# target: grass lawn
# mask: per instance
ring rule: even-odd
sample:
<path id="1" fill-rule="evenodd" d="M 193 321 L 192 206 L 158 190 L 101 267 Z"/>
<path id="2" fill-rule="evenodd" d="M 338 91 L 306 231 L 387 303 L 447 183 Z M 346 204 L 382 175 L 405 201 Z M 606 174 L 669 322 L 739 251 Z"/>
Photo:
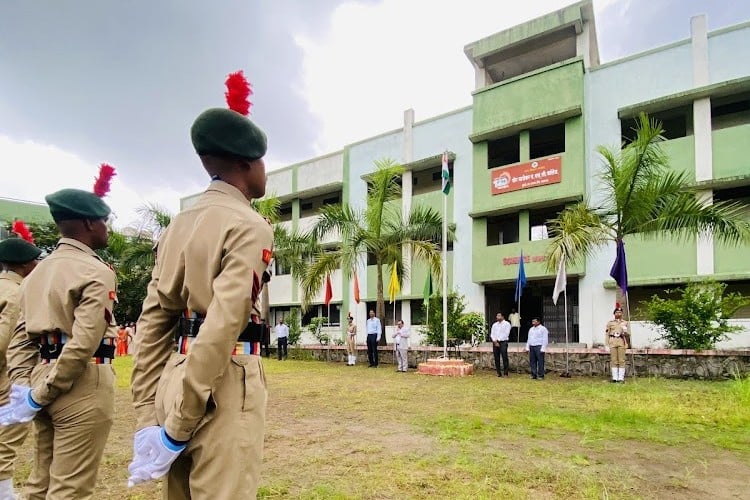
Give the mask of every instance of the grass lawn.
<path id="1" fill-rule="evenodd" d="M 542 382 L 518 375 L 500 379 L 487 370 L 466 378 L 443 378 L 399 373 L 386 364 L 377 369 L 320 362 L 265 360 L 269 396 L 263 478 L 259 498 L 343 499 L 348 498 L 387 499 L 419 498 L 476 499 L 513 498 L 749 498 L 750 490 L 750 379 L 722 382 L 640 379 L 620 385 L 593 378 L 560 379 L 551 374 Z M 131 457 L 133 416 L 129 392 L 130 358 L 118 358 L 117 417 L 100 471 L 98 499 L 160 499 L 160 483 L 126 489 L 127 465 Z M 30 471 L 30 439 L 22 453 L 15 480 L 22 481 Z"/>

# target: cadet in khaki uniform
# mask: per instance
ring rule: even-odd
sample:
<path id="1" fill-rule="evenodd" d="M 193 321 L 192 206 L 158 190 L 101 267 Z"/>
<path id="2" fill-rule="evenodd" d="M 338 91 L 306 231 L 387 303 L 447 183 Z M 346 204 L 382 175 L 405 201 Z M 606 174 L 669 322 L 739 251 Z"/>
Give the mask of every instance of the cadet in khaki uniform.
<path id="1" fill-rule="evenodd" d="M 266 135 L 244 115 L 228 109 L 210 109 L 199 115 L 191 129 L 192 142 L 212 182 L 194 206 L 174 217 L 158 243 L 155 267 L 136 331 L 132 388 L 137 420 L 133 460 L 129 467 L 129 486 L 167 475 L 162 495 L 169 499 L 228 499 L 255 498 L 260 477 L 267 393 L 259 352 L 262 331 L 257 303 L 262 284 L 262 276 L 272 258 L 273 228 L 251 208 L 248 200 L 264 196 L 266 179 L 263 157 L 266 151 Z"/>
<path id="2" fill-rule="evenodd" d="M 627 336 L 628 326 L 628 322 L 622 319 L 623 311 L 619 304 L 614 310 L 614 319 L 608 322 L 606 326 L 606 344 L 610 350 L 611 361 L 612 383 L 623 383 L 625 374 L 625 353 L 628 346 Z"/>
<path id="3" fill-rule="evenodd" d="M 114 354 L 114 329 L 113 305 L 116 295 L 114 271 L 95 254 L 94 250 L 106 247 L 108 238 L 107 219 L 111 210 L 99 197 L 89 192 L 73 189 L 65 189 L 45 197 L 62 237 L 56 248 L 21 285 L 20 316 L 8 353 L 9 372 L 13 385 L 10 404 L 0 410 L 0 423 L 6 424 L 33 420 L 36 445 L 34 467 L 27 482 L 28 499 L 87 499 L 95 497 L 94 490 L 99 465 L 112 422 L 114 406 L 114 373 L 110 364 Z"/>
<path id="4" fill-rule="evenodd" d="M 7 373 L 6 352 L 18 319 L 21 282 L 34 268 L 41 253 L 39 248 L 21 238 L 11 238 L 0 242 L 0 262 L 2 269 L 0 273 L 0 406 L 9 403 L 11 386 Z M 16 499 L 12 481 L 14 466 L 18 448 L 22 445 L 28 432 L 28 423 L 0 427 L 0 500 Z"/>

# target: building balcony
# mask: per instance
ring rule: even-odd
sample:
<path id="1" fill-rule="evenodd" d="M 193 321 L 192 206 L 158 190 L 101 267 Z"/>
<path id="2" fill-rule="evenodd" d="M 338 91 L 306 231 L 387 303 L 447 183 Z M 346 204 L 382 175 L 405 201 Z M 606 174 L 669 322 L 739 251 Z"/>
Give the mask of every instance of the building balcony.
<path id="1" fill-rule="evenodd" d="M 298 221 L 297 226 L 298 232 L 304 234 L 310 231 L 314 227 L 318 220 L 319 216 L 315 216 L 301 217 Z M 340 236 L 338 231 L 332 231 L 322 240 L 318 243 L 325 244 L 330 244 L 335 243 L 340 241 Z"/>
<path id="2" fill-rule="evenodd" d="M 524 270 L 528 280 L 541 278 L 546 279 L 555 279 L 556 271 L 547 271 L 546 266 L 546 256 L 549 240 L 530 241 L 488 246 L 484 245 L 477 245 L 475 240 L 472 258 L 472 277 L 473 281 L 481 284 L 516 281 L 518 275 L 519 257 L 522 249 L 524 256 Z M 583 275 L 586 267 L 582 264 L 578 266 L 568 266 L 566 270 L 568 275 Z"/>
<path id="3" fill-rule="evenodd" d="M 713 179 L 723 179 L 741 176 L 747 176 L 750 172 L 750 127 L 750 123 L 737 126 L 720 129 L 712 131 L 713 165 Z"/>

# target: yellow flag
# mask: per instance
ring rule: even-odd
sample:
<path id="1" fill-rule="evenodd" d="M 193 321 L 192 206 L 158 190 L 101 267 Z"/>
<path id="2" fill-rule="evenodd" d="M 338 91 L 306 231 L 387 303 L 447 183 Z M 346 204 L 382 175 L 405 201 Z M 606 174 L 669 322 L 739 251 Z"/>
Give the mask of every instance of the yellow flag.
<path id="1" fill-rule="evenodd" d="M 392 271 L 390 280 L 389 289 L 390 303 L 393 303 L 396 295 L 400 292 L 400 286 L 396 270 L 396 266 L 394 262 L 392 269 Z"/>

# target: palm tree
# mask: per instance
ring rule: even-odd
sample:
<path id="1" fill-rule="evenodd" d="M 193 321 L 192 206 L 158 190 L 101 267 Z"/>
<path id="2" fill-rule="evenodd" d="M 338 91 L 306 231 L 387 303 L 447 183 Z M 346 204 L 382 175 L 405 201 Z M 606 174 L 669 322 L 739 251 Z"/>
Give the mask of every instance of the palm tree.
<path id="1" fill-rule="evenodd" d="M 671 170 L 669 160 L 659 144 L 664 140 L 661 123 L 641 113 L 634 140 L 620 149 L 612 149 L 602 146 L 596 148 L 603 160 L 604 171 L 600 175 L 602 183 L 600 189 L 602 204 L 596 207 L 585 201 L 564 209 L 551 225 L 552 237 L 548 251 L 548 269 L 554 270 L 563 256 L 568 264 L 579 262 L 610 241 L 620 244 L 625 236 L 638 234 L 647 237 L 668 237 L 680 240 L 699 234 L 713 234 L 718 241 L 733 244 L 750 241 L 750 221 L 746 210 L 741 203 L 722 201 L 706 204 L 698 196 L 698 187 L 691 183 L 687 173 Z"/>
<path id="2" fill-rule="evenodd" d="M 370 177 L 365 210 L 356 210 L 347 204 L 327 205 L 320 210 L 318 220 L 308 235 L 308 244 L 314 244 L 334 235 L 341 243 L 331 248 L 324 248 L 319 245 L 313 255 L 301 281 L 303 308 L 307 308 L 313 298 L 322 287 L 326 276 L 340 268 L 345 278 L 350 278 L 357 264 L 366 261 L 368 255 L 375 262 L 377 281 L 377 299 L 376 314 L 384 326 L 383 266 L 395 266 L 400 283 L 409 274 L 409 263 L 404 262 L 402 248 L 410 248 L 414 260 L 426 263 L 436 277 L 442 272 L 440 246 L 443 218 L 436 210 L 422 206 L 414 206 L 405 221 L 399 204 L 387 203 L 401 197 L 400 179 L 404 169 L 390 159 L 375 161 L 376 170 Z M 454 238 L 455 226 L 449 227 L 449 238 Z M 385 336 L 381 336 L 381 343 L 385 343 Z"/>
<path id="3" fill-rule="evenodd" d="M 124 268 L 131 270 L 137 267 L 144 269 L 152 269 L 155 262 L 154 246 L 163 232 L 171 222 L 172 214 L 167 210 L 155 204 L 149 204 L 138 207 L 137 212 L 142 218 L 136 228 L 130 228 L 130 232 L 134 233 L 130 240 L 129 244 L 122 257 L 122 264 Z"/>

